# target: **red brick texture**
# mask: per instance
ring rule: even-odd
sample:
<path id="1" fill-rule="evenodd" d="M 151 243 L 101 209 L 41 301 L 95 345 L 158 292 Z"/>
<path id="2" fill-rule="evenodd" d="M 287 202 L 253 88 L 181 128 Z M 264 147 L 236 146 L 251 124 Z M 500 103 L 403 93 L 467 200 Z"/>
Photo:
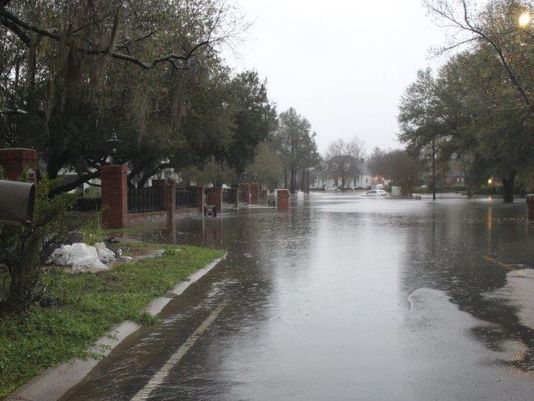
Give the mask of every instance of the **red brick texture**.
<path id="1" fill-rule="evenodd" d="M 104 228 L 108 229 L 125 228 L 128 224 L 128 199 L 127 176 L 128 168 L 124 165 L 110 165 L 108 166 L 103 166 L 101 172 L 102 196 L 102 224 Z"/>
<path id="2" fill-rule="evenodd" d="M 288 210 L 289 208 L 289 191 L 286 189 L 278 189 L 276 190 L 277 194 L 277 205 L 278 209 L 284 210 Z"/>
<path id="3" fill-rule="evenodd" d="M 211 188 L 207 188 L 207 199 L 206 201 L 207 205 L 215 205 L 217 209 L 216 209 L 218 213 L 222 212 L 223 208 L 222 206 L 223 194 L 223 189 L 219 187 L 215 187 Z"/>
<path id="4" fill-rule="evenodd" d="M 240 183 L 239 190 L 243 195 L 244 203 L 249 204 L 250 202 L 251 197 L 250 194 L 250 184 L 248 183 Z"/>
<path id="5" fill-rule="evenodd" d="M 250 183 L 250 203 L 256 205 L 259 203 L 259 190 L 260 192 L 259 184 L 257 183 Z"/>
<path id="6" fill-rule="evenodd" d="M 163 188 L 163 204 L 164 208 L 167 213 L 167 221 L 171 223 L 176 215 L 176 182 L 173 180 L 152 180 L 152 187 L 159 187 Z"/>
<path id="7" fill-rule="evenodd" d="M 3 149 L 0 149 L 0 165 L 4 169 L 5 177 L 10 180 L 20 180 L 25 170 L 32 169 L 36 174 L 38 166 L 38 154 L 36 150 L 23 148 L 7 148 Z"/>

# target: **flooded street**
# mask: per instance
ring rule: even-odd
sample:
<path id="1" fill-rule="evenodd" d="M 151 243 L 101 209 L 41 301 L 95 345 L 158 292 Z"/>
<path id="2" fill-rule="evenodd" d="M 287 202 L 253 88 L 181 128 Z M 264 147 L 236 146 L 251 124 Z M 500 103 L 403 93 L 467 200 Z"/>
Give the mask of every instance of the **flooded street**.
<path id="1" fill-rule="evenodd" d="M 524 202 L 504 206 L 500 200 L 447 198 L 432 201 L 364 199 L 352 194 L 313 194 L 285 213 L 265 208 L 244 209 L 212 219 L 190 218 L 178 221 L 173 229 L 140 236 L 173 242 L 205 245 L 228 249 L 228 259 L 165 309 L 162 321 L 131 336 L 62 400 L 299 400 L 408 400 L 412 401 L 479 400 L 532 400 L 534 389 L 534 255 L 534 230 L 526 227 Z"/>

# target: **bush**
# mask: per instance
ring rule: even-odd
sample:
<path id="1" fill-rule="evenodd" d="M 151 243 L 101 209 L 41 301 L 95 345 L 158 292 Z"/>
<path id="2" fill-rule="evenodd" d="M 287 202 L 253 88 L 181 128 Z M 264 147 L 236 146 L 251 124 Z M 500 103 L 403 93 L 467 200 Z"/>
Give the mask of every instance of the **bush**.
<path id="1" fill-rule="evenodd" d="M 72 207 L 73 196 L 66 194 L 53 197 L 49 197 L 49 193 L 59 183 L 43 178 L 36 187 L 36 194 L 33 223 L 26 225 L 14 226 L 0 225 L 0 263 L 7 266 L 10 278 L 9 288 L 7 296 L 0 304 L 0 312 L 21 312 L 34 302 L 42 299 L 43 289 L 40 278 L 41 274 L 40 266 L 44 263 L 46 251 L 52 244 L 61 242 L 70 228 L 66 212 Z"/>
<path id="2" fill-rule="evenodd" d="M 83 212 L 91 212 L 100 211 L 101 209 L 102 202 L 101 198 L 96 198 L 80 197 L 75 200 L 74 208 L 76 211 Z"/>

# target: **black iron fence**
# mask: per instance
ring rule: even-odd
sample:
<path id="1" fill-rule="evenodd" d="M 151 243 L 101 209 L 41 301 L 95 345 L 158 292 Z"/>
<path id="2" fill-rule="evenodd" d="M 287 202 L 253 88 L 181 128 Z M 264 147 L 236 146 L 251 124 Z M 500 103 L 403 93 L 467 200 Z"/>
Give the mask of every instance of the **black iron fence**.
<path id="1" fill-rule="evenodd" d="M 239 202 L 242 203 L 249 203 L 249 196 L 250 192 L 243 191 L 239 191 Z"/>
<path id="2" fill-rule="evenodd" d="M 196 201 L 196 190 L 178 189 L 176 191 L 176 208 L 190 208 L 195 207 Z"/>
<path id="3" fill-rule="evenodd" d="M 133 213 L 140 212 L 159 211 L 165 209 L 163 199 L 163 188 L 144 188 L 142 189 L 128 189 L 128 211 Z"/>
<path id="4" fill-rule="evenodd" d="M 223 192 L 223 203 L 228 204 L 235 204 L 237 203 L 237 199 L 238 193 L 237 189 L 224 189 Z"/>

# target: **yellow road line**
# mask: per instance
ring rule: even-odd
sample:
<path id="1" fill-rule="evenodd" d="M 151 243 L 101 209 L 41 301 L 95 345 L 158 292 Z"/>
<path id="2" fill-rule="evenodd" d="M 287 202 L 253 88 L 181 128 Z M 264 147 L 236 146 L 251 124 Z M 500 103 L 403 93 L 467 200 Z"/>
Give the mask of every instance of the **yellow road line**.
<path id="1" fill-rule="evenodd" d="M 201 336 L 211 325 L 221 313 L 227 305 L 227 302 L 223 302 L 215 308 L 205 320 L 168 360 L 163 366 L 150 380 L 130 401 L 144 401 L 148 399 L 152 391 L 161 385 L 169 375 L 172 368 L 174 368 L 186 354 L 195 344 Z"/>

